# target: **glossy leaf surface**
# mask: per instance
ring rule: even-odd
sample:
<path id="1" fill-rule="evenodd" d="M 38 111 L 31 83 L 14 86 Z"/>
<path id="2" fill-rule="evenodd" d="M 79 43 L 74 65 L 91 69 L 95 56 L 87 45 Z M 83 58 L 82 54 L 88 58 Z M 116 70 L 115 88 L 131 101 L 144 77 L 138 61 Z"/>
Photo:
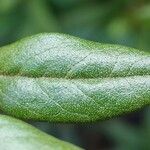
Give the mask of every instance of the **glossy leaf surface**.
<path id="1" fill-rule="evenodd" d="M 63 141 L 57 139 L 51 136 L 50 136 L 43 132 L 22 121 L 4 115 L 0 115 L 0 149 L 3 150 L 18 150 L 16 149 L 25 150 L 81 150 L 81 149 L 73 145 Z"/>
<path id="2" fill-rule="evenodd" d="M 0 108 L 3 112 L 21 118 L 28 119 L 43 120 L 55 122 L 89 122 L 106 119 L 129 112 L 136 110 L 150 104 L 150 54 L 145 52 L 138 51 L 138 50 L 118 45 L 102 44 L 81 39 L 67 35 L 61 34 L 41 34 L 24 39 L 10 45 L 0 48 Z"/>

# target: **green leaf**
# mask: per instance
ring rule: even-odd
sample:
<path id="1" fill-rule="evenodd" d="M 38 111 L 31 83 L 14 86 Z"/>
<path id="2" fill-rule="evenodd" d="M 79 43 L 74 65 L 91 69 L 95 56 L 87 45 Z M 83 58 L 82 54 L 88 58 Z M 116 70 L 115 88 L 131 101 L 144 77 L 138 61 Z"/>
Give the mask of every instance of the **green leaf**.
<path id="1" fill-rule="evenodd" d="M 150 104 L 150 54 L 145 52 L 141 52 L 137 50 L 118 45 L 102 44 L 81 39 L 67 35 L 54 33 L 48 34 L 45 33 L 23 39 L 15 43 L 1 48 L 0 51 L 0 109 L 6 113 L 23 119 L 44 120 L 54 122 L 89 122 L 106 119 L 139 109 Z"/>
<path id="2" fill-rule="evenodd" d="M 53 137 L 46 134 L 47 133 L 41 132 L 41 131 L 22 121 L 4 115 L 0 115 L 0 149 L 3 150 L 18 150 L 16 149 L 23 150 L 81 150 L 81 148 L 79 148 L 73 145 L 63 141 L 57 139 Z"/>

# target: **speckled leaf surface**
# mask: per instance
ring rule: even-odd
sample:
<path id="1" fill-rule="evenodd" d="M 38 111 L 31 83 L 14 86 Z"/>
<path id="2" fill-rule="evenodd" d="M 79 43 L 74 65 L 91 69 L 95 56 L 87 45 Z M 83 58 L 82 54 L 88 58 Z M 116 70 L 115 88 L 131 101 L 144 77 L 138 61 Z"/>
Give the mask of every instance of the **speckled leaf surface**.
<path id="1" fill-rule="evenodd" d="M 82 149 L 66 142 L 59 140 L 51 136 L 50 136 L 43 132 L 22 121 L 4 115 L 0 115 L 0 150 L 80 150 Z"/>
<path id="2" fill-rule="evenodd" d="M 41 34 L 24 39 L 10 45 L 0 48 L 0 109 L 6 113 L 23 119 L 42 120 L 54 122 L 89 122 L 107 119 L 116 116 L 136 110 L 150 104 L 150 54 L 133 49 L 118 45 L 102 44 L 81 39 L 67 35 L 53 33 L 49 34 Z"/>

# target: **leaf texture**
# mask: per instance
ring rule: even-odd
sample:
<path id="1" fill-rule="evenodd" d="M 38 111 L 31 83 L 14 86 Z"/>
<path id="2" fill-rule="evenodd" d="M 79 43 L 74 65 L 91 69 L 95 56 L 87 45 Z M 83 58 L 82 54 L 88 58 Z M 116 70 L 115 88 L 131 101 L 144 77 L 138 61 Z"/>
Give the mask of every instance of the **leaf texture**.
<path id="1" fill-rule="evenodd" d="M 82 149 L 78 147 L 63 141 L 57 139 L 53 137 L 48 135 L 45 133 L 41 131 L 22 121 L 4 115 L 0 115 L 0 149 L 3 150 L 18 150 L 16 149 L 23 150 L 80 150 Z"/>
<path id="2" fill-rule="evenodd" d="M 62 34 L 54 33 L 45 33 L 26 38 L 10 45 L 0 48 L 0 109 L 6 113 L 24 119 L 41 120 L 55 122 L 90 122 L 107 119 L 116 116 L 136 110 L 150 104 L 150 54 L 135 49 L 117 45 L 104 44 L 93 42 Z"/>

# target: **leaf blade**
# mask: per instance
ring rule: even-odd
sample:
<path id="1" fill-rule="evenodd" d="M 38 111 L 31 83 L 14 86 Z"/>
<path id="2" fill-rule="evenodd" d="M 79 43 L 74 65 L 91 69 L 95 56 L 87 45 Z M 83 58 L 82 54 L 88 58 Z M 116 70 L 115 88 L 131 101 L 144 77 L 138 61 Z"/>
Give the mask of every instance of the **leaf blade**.
<path id="1" fill-rule="evenodd" d="M 1 98 L 2 110 L 12 115 L 26 119 L 41 120 L 45 120 L 53 122 L 87 122 L 106 119 L 108 118 L 135 110 L 149 104 L 149 100 L 150 94 L 149 90 L 150 88 L 150 81 L 149 76 L 142 77 L 134 77 L 111 79 L 99 80 L 95 81 L 95 79 L 79 80 L 73 80 L 69 81 L 66 79 L 58 79 L 38 78 L 36 79 L 32 78 L 4 77 L 0 77 L 0 82 L 3 83 L 3 89 L 0 93 L 1 93 Z M 7 85 L 5 84 L 7 81 Z"/>
<path id="2" fill-rule="evenodd" d="M 10 150 L 22 149 L 23 150 L 29 149 L 30 150 L 38 150 L 36 149 L 43 150 L 50 150 L 48 149 L 55 150 L 80 150 L 80 148 L 68 143 L 57 139 L 41 131 L 22 121 L 18 120 L 14 118 L 3 115 L 0 115 L 0 133 L 1 137 L 0 140 L 1 150 L 9 149 Z"/>
<path id="3" fill-rule="evenodd" d="M 1 48 L 0 53 L 0 75 L 0 108 L 5 112 L 18 117 L 26 119 L 44 120 L 56 122 L 88 122 L 106 119 L 118 115 L 136 110 L 150 104 L 150 54 L 133 49 L 121 46 L 100 44 L 61 34 L 41 34 L 20 41 L 11 45 Z"/>

